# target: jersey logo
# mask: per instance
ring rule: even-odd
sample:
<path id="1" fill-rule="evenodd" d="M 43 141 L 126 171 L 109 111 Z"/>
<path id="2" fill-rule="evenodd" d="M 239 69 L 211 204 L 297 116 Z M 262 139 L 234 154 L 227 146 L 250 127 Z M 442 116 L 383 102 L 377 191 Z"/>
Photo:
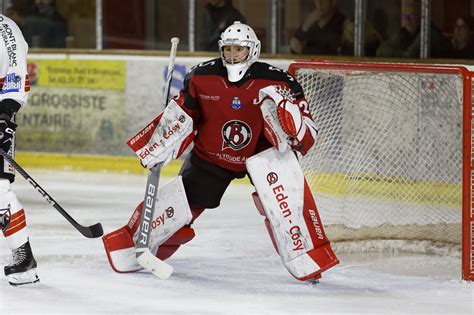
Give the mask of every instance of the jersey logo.
<path id="1" fill-rule="evenodd" d="M 210 95 L 199 94 L 199 97 L 203 100 L 215 101 L 219 101 L 220 100 L 220 96 L 216 96 Z"/>
<path id="2" fill-rule="evenodd" d="M 245 147 L 250 143 L 252 136 L 251 128 L 245 123 L 241 121 L 237 120 L 233 120 L 228 122 L 224 125 L 222 129 L 223 145 L 222 150 L 229 148 L 237 151 Z"/>
<path id="3" fill-rule="evenodd" d="M 4 232 L 8 229 L 11 219 L 10 205 L 8 205 L 8 207 L 4 209 L 0 209 L 0 229 Z"/>
<path id="4" fill-rule="evenodd" d="M 1 93 L 4 94 L 12 92 L 19 92 L 21 88 L 21 76 L 20 76 L 15 73 L 9 73 L 4 80 Z"/>
<path id="5" fill-rule="evenodd" d="M 232 101 L 231 106 L 234 110 L 239 110 L 242 106 L 241 101 L 238 97 L 234 97 Z"/>

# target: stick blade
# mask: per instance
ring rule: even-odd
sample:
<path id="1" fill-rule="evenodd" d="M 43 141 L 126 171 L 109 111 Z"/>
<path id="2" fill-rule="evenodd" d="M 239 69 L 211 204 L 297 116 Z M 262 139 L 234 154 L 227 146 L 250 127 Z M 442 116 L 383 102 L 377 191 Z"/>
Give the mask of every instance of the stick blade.
<path id="1" fill-rule="evenodd" d="M 137 258 L 137 262 L 145 269 L 149 271 L 159 278 L 164 280 L 170 277 L 173 272 L 173 267 L 161 260 L 156 257 L 151 253 L 149 249 L 145 249 Z"/>
<path id="2" fill-rule="evenodd" d="M 76 227 L 82 235 L 88 238 L 97 238 L 102 236 L 103 234 L 103 228 L 101 224 L 99 223 L 97 223 L 89 227 L 77 226 Z"/>

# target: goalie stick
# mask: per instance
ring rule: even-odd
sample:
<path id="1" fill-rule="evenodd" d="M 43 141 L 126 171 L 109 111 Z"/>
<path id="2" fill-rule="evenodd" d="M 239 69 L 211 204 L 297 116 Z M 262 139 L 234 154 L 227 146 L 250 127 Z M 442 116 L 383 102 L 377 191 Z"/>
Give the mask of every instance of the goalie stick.
<path id="1" fill-rule="evenodd" d="M 147 181 L 144 202 L 144 207 L 140 219 L 139 234 L 139 239 L 136 245 L 136 255 L 137 261 L 144 269 L 148 270 L 161 279 L 166 279 L 173 273 L 173 267 L 158 258 L 150 252 L 149 245 L 149 241 L 151 230 L 151 222 L 154 212 L 162 163 L 160 163 L 151 168 Z M 177 48 L 180 39 L 174 36 L 171 40 L 170 62 L 169 60 L 167 77 L 163 99 L 163 108 L 166 107 L 169 95 Z"/>
<path id="2" fill-rule="evenodd" d="M 90 238 L 97 238 L 103 236 L 103 229 L 101 224 L 99 223 L 87 227 L 80 224 L 75 220 L 37 183 L 16 161 L 2 149 L 0 149 L 0 154 L 27 180 L 54 208 L 62 215 L 66 218 L 66 220 L 84 236 Z"/>

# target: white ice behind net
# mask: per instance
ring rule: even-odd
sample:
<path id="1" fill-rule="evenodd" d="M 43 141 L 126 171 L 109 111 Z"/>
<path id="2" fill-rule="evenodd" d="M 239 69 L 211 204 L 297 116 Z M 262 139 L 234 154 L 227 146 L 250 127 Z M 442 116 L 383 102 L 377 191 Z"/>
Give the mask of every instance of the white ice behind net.
<path id="1" fill-rule="evenodd" d="M 303 69 L 297 70 L 296 77 L 303 87 L 319 130 L 317 143 L 308 156 L 302 159 L 302 165 L 314 194 L 327 234 L 331 241 L 406 240 L 405 245 L 415 241 L 423 247 L 427 244 L 451 244 L 459 249 L 461 242 L 461 183 L 462 157 L 461 153 L 462 109 L 462 77 L 457 75 L 422 73 L 346 71 Z M 420 251 L 431 251 L 420 247 Z"/>

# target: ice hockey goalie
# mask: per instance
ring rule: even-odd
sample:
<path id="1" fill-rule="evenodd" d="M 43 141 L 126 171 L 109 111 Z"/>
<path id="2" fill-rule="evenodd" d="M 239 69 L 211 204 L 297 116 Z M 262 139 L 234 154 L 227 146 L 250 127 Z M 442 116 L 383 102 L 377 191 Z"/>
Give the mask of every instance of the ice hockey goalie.
<path id="1" fill-rule="evenodd" d="M 250 26 L 236 22 L 223 32 L 219 46 L 221 57 L 198 64 L 185 77 L 183 89 L 169 104 L 160 118 L 132 138 L 133 142 L 132 148 L 146 168 L 150 168 L 178 157 L 190 142 L 192 136 L 194 146 L 185 159 L 181 170 L 177 193 L 158 191 L 156 215 L 153 219 L 157 226 L 152 231 L 151 253 L 165 260 L 195 236 L 192 224 L 205 210 L 219 207 L 220 203 L 227 188 L 234 179 L 250 176 L 256 191 L 254 199 L 261 214 L 265 216 L 265 223 L 279 255 L 288 271 L 296 278 L 302 281 L 320 277 L 321 273 L 338 263 L 324 232 L 315 203 L 295 155 L 297 151 L 304 155 L 313 146 L 317 131 L 301 87 L 289 73 L 258 60 L 260 51 L 260 42 Z M 138 205 L 128 225 L 104 236 L 103 240 L 110 262 L 116 271 L 125 272 L 138 270 L 135 260 L 136 226 L 142 206 Z M 166 211 L 169 207 L 173 208 L 175 221 L 171 220 Z"/>

